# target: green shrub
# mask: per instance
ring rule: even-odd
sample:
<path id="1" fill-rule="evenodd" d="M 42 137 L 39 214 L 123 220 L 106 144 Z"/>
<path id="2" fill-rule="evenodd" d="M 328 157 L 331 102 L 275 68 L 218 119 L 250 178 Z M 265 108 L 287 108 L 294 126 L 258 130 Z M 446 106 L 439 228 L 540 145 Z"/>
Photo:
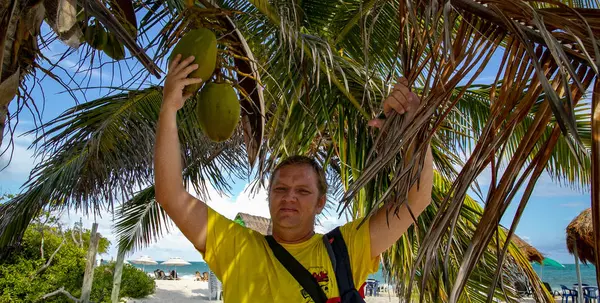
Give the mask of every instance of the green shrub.
<path id="1" fill-rule="evenodd" d="M 35 302 L 42 296 L 63 287 L 75 297 L 80 297 L 86 261 L 87 245 L 86 241 L 89 241 L 89 230 L 84 230 L 82 235 L 83 247 L 74 242 L 70 236 L 71 230 L 65 231 L 64 242 L 53 258 L 51 263 L 44 271 L 37 273 L 61 244 L 63 236 L 55 226 L 42 225 L 33 223 L 27 228 L 24 234 L 19 248 L 0 260 L 0 303 L 9 302 Z M 43 302 L 71 302 L 63 295 L 56 295 Z M 105 238 L 101 238 L 99 246 L 100 251 L 106 251 L 110 243 Z M 44 259 L 40 251 L 42 234 L 44 239 Z"/>
<path id="2" fill-rule="evenodd" d="M 145 273 L 131 265 L 124 264 L 123 268 L 119 298 L 125 297 L 132 298 L 143 298 L 155 292 L 155 281 Z M 94 302 L 110 302 L 110 298 L 113 284 L 113 276 L 115 264 L 114 262 L 109 264 L 100 266 L 95 269 L 92 291 L 90 299 Z"/>

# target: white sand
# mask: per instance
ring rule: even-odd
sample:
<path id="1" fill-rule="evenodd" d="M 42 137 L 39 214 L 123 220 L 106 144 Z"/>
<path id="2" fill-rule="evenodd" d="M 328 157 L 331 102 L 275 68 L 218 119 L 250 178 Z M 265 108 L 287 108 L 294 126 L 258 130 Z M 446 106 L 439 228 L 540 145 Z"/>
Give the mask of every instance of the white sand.
<path id="1" fill-rule="evenodd" d="M 156 280 L 156 290 L 154 294 L 146 298 L 140 299 L 128 299 L 127 303 L 140 303 L 177 302 L 185 303 L 192 302 L 222 302 L 220 301 L 208 301 L 208 284 L 209 283 L 189 280 Z M 386 295 L 378 297 L 367 297 L 366 302 L 371 303 L 399 302 L 393 297 L 389 297 Z"/>
<path id="2" fill-rule="evenodd" d="M 156 280 L 156 293 L 144 299 L 130 299 L 125 302 L 132 303 L 147 303 L 170 302 L 190 303 L 195 302 L 223 302 L 221 301 L 208 301 L 208 284 L 209 283 L 189 280 Z M 385 293 L 377 297 L 366 297 L 366 303 L 377 303 L 398 302 L 398 299 Z M 535 302 L 531 299 L 525 299 L 520 302 Z M 560 298 L 556 300 L 560 303 Z"/>

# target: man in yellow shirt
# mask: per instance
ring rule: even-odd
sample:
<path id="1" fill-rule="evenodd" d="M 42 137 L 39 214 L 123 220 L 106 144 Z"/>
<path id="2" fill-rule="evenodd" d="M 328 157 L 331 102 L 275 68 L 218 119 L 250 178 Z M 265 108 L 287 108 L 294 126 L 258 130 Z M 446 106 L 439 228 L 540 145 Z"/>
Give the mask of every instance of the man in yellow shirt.
<path id="1" fill-rule="evenodd" d="M 205 261 L 223 283 L 225 302 L 314 302 L 307 292 L 276 258 L 265 237 L 222 216 L 186 191 L 183 184 L 180 150 L 177 128 L 176 114 L 189 96 L 182 96 L 183 87 L 195 83 L 201 83 L 201 79 L 187 78 L 190 72 L 198 68 L 191 57 L 184 60 L 178 55 L 170 65 L 164 88 L 163 99 L 157 131 L 155 154 L 155 181 L 156 199 L 183 233 L 203 255 Z M 330 302 L 341 302 L 333 265 L 322 237 L 314 232 L 315 218 L 325 207 L 327 187 L 324 170 L 311 158 L 297 156 L 282 161 L 272 173 L 268 190 L 269 208 L 273 225 L 272 238 L 287 250 L 314 278 Z M 407 207 L 403 206 L 397 215 L 387 215 L 386 209 L 381 209 L 359 228 L 360 220 L 348 223 L 339 228 L 347 247 L 354 285 L 361 287 L 369 274 L 378 271 L 378 256 L 397 241 L 413 222 Z M 411 210 L 417 216 L 430 204 L 433 175 L 431 151 L 428 152 L 420 178 L 420 187 L 415 186 L 410 190 L 408 198 Z M 408 89 L 406 79 L 401 79 L 383 105 L 385 114 L 393 111 L 410 116 L 420 104 L 418 97 Z M 382 120 L 372 120 L 369 124 L 376 127 L 381 125 Z"/>

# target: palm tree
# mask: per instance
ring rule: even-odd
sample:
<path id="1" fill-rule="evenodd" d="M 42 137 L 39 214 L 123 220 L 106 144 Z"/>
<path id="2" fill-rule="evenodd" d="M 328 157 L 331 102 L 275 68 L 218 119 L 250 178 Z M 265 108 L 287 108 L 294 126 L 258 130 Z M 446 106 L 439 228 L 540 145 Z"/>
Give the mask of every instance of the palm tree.
<path id="1" fill-rule="evenodd" d="M 140 5 L 150 12 L 140 23 L 140 32 L 145 32 L 163 19 L 170 24 L 146 46 L 157 47 L 156 61 L 168 54 L 168 48 L 191 26 L 209 26 L 224 37 L 234 29 L 238 40 L 224 38 L 222 73 L 236 84 L 248 109 L 266 107 L 265 143 L 258 154 L 258 177 L 261 181 L 282 156 L 295 153 L 316 155 L 336 176 L 347 191 L 343 210 L 356 217 L 367 215 L 385 203 L 402 204 L 429 141 L 436 147 L 435 164 L 439 174 L 452 184 L 435 206 L 435 215 L 413 241 L 418 252 L 414 259 L 387 258 L 391 274 L 400 267 L 411 273 L 404 293 L 409 299 L 413 286 L 420 286 L 420 295 L 436 293 L 452 302 L 467 300 L 477 291 L 472 281 L 484 272 L 504 267 L 481 268 L 477 263 L 496 251 L 495 263 L 501 264 L 511 247 L 493 237 L 503 238 L 497 224 L 517 191 L 528 180 L 524 196 L 508 236 L 512 233 L 540 174 L 547 168 L 558 178 L 573 184 L 588 186 L 592 167 L 588 151 L 597 156 L 598 140 L 592 141 L 591 115 L 582 114 L 579 102 L 590 85 L 598 86 L 598 25 L 592 17 L 599 15 L 597 2 L 542 3 L 538 2 L 479 3 L 462 0 L 446 1 L 443 6 L 417 1 L 348 1 L 335 5 L 311 1 L 218 1 L 218 7 L 207 1 L 189 2 L 171 1 L 147 1 Z M 114 135 L 132 124 L 113 126 L 111 131 L 99 131 L 95 149 L 106 148 L 106 158 L 71 158 L 95 144 L 81 143 L 86 136 L 69 141 L 85 123 L 70 128 L 54 123 L 56 137 L 65 128 L 70 129 L 54 142 L 55 154 L 35 170 L 27 192 L 7 205 L 0 228 L 2 244 L 10 243 L 7 231 L 20 231 L 29 221 L 26 211 L 33 212 L 42 207 L 40 197 L 64 198 L 59 206 L 91 210 L 106 206 L 103 199 L 91 197 L 88 193 L 120 193 L 123 199 L 151 208 L 151 187 L 142 191 L 148 202 L 129 198 L 132 188 L 146 185 L 151 172 L 146 165 L 148 153 L 123 160 L 113 160 L 128 150 L 123 144 L 135 139 Z M 423 102 L 414 123 L 405 125 L 400 117 L 391 117 L 380 134 L 368 129 L 365 121 L 376 115 L 379 102 L 388 91 L 390 81 L 400 74 L 405 75 L 422 97 Z M 488 165 L 492 170 L 492 182 L 478 225 L 466 229 L 467 190 L 473 187 L 476 176 Z M 472 88 L 473 81 L 486 68 L 494 51 L 504 55 L 493 85 Z M 200 137 L 190 129 L 184 147 L 187 164 L 197 159 Z M 80 183 L 73 182 L 74 174 L 84 168 L 92 172 L 107 161 L 114 162 Z M 260 119 L 254 118 L 252 131 L 239 131 L 259 142 L 253 145 L 256 153 L 261 142 Z M 459 174 L 452 167 L 461 160 L 452 151 L 461 151 L 470 155 Z M 80 195 L 67 195 L 69 188 L 56 189 L 51 181 L 71 183 Z M 145 148 L 153 134 L 133 129 Z M 488 280 L 485 292 L 497 295 L 496 282 Z M 264 87 L 264 99 L 253 95 L 257 82 Z M 225 156 L 221 166 L 231 160 L 240 169 L 239 157 Z M 239 69 L 244 62 L 257 66 L 246 73 Z M 119 179 L 120 173 L 135 177 L 136 183 Z M 63 170 L 59 164 L 70 158 L 71 169 Z M 536 296 L 543 301 L 543 292 L 537 283 Z M 100 190 L 97 184 L 111 184 L 109 191 Z M 136 97 L 148 93 L 149 89 L 130 93 Z M 242 83 L 246 78 L 253 81 L 247 90 Z M 103 139 L 104 135 L 113 133 L 114 139 Z M 194 175 L 197 166 L 185 170 Z M 182 120 L 192 118 L 183 111 Z M 492 250 L 491 243 L 504 246 Z M 460 244 L 449 240 L 462 237 Z"/>

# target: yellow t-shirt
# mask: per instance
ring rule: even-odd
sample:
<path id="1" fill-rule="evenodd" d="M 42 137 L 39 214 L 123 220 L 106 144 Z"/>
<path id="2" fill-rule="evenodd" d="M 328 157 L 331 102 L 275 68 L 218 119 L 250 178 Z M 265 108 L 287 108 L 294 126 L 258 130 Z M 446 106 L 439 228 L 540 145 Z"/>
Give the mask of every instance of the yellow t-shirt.
<path id="1" fill-rule="evenodd" d="M 266 302 L 303 303 L 314 302 L 295 279 L 281 264 L 273 254 L 263 235 L 230 220 L 208 207 L 208 230 L 205 251 L 203 258 L 210 268 L 223 283 L 223 294 L 224 302 L 244 303 L 249 302 Z M 280 244 L 315 276 L 328 298 L 328 302 L 339 302 L 339 293 L 332 265 L 322 240 L 322 235 L 316 234 L 310 239 L 302 243 L 294 244 Z M 369 274 L 378 271 L 379 258 L 371 258 L 369 226 L 367 221 L 357 230 L 360 220 L 356 220 L 339 227 L 348 248 L 354 282 L 357 289 L 363 285 Z"/>

